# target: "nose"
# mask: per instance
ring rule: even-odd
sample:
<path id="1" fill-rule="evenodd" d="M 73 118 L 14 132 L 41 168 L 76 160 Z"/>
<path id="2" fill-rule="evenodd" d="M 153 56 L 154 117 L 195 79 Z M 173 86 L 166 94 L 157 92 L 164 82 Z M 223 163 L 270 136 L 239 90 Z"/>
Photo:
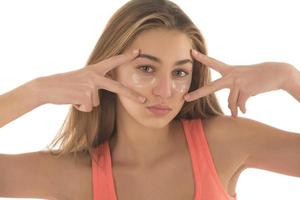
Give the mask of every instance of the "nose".
<path id="1" fill-rule="evenodd" d="M 167 76 L 168 77 L 161 77 L 157 84 L 154 88 L 153 91 L 153 95 L 158 96 L 159 96 L 163 99 L 166 99 L 171 97 L 172 93 L 172 80 L 171 78 Z"/>

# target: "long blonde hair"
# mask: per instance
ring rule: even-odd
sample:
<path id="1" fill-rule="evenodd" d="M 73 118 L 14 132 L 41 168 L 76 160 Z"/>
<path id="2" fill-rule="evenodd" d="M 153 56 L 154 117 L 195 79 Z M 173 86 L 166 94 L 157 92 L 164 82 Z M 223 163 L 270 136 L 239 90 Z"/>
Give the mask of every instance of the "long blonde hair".
<path id="1" fill-rule="evenodd" d="M 169 30 L 175 30 L 185 34 L 192 40 L 193 47 L 202 53 L 207 54 L 206 44 L 202 35 L 199 30 L 184 12 L 174 3 L 168 0 L 131 0 L 121 7 L 111 18 L 108 22 L 101 36 L 97 42 L 87 62 L 86 66 L 96 63 L 108 58 L 122 53 L 133 41 L 137 36 L 143 32 L 151 29 L 162 28 Z M 88 153 L 93 159 L 93 149 L 97 147 L 114 136 L 116 123 L 116 100 L 117 96 L 115 93 L 102 89 L 99 90 L 100 105 L 88 113 L 79 111 L 71 106 L 67 116 L 57 135 L 49 145 L 51 152 L 59 156 L 70 153 L 74 153 L 75 157 L 77 152 L 82 151 Z M 185 102 L 182 108 L 173 120 L 186 119 L 203 119 L 224 114 L 214 93 L 191 102 Z M 198 62 L 194 62 L 193 69 L 191 86 L 189 92 L 205 85 L 211 81 L 211 75 L 208 67 Z M 53 149 L 59 144 L 58 150 Z"/>

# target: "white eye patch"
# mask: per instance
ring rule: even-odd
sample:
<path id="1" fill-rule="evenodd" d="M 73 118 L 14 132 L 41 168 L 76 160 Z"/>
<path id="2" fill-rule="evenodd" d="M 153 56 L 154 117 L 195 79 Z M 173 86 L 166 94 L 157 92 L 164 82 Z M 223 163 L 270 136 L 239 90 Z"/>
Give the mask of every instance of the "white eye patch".
<path id="1" fill-rule="evenodd" d="M 156 87 L 160 81 L 160 79 L 158 76 L 150 75 L 146 74 L 144 75 L 140 73 L 135 71 L 136 72 L 131 72 L 127 74 L 128 79 L 126 80 L 127 84 L 128 84 L 134 87 L 139 88 L 152 89 Z M 177 92 L 180 93 L 185 93 L 188 91 L 190 84 L 190 83 L 189 79 L 173 79 L 172 82 L 172 89 Z"/>

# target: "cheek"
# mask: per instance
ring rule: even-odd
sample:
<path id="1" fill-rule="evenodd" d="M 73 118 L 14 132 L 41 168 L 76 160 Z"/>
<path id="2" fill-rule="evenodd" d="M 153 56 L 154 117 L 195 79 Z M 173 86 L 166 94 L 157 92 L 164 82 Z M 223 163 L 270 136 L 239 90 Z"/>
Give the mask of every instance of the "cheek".
<path id="1" fill-rule="evenodd" d="M 190 79 L 186 79 L 184 80 L 173 80 L 172 84 L 172 88 L 177 92 L 181 94 L 186 94 L 184 93 L 188 92 L 190 85 L 190 81 L 191 83 Z"/>
<path id="2" fill-rule="evenodd" d="M 140 73 L 135 72 L 131 74 L 131 76 L 129 75 L 130 78 L 129 79 L 134 85 L 135 87 L 139 88 L 143 88 L 154 87 L 156 84 L 157 86 L 158 78 L 154 76 L 145 76 L 138 74 Z"/>

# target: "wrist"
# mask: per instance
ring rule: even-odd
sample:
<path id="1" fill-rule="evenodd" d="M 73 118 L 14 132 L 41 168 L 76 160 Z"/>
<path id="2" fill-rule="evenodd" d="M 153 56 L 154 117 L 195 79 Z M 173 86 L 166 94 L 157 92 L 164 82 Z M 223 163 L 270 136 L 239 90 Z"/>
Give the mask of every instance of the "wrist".
<path id="1" fill-rule="evenodd" d="M 299 99 L 300 93 L 300 71 L 298 70 L 293 66 L 289 64 L 286 69 L 287 74 L 284 82 L 282 85 L 281 89 L 285 90 L 287 92 L 293 96 L 297 99 Z"/>
<path id="2" fill-rule="evenodd" d="M 34 79 L 25 84 L 25 89 L 26 87 L 27 94 L 30 94 L 32 102 L 37 106 L 39 106 L 45 104 L 45 103 L 42 97 L 40 89 L 40 80 L 41 79 L 38 78 Z"/>

